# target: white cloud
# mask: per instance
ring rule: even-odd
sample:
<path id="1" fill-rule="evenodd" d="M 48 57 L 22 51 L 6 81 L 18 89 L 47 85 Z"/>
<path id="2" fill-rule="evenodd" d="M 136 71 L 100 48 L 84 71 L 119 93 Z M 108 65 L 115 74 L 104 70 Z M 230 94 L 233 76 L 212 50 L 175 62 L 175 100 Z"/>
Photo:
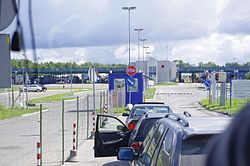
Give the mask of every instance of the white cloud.
<path id="1" fill-rule="evenodd" d="M 138 0 L 122 1 L 103 0 L 99 1 L 93 0 L 77 0 L 71 1 L 53 0 L 34 1 L 34 18 L 37 46 L 45 49 L 39 49 L 38 52 L 41 59 L 47 60 L 74 61 L 83 63 L 87 61 L 103 63 L 128 63 L 128 11 L 123 11 L 121 6 L 136 6 L 136 10 L 131 11 L 131 61 L 138 60 L 137 33 L 132 29 L 139 28 L 145 29 L 141 33 L 141 38 L 148 38 L 144 46 L 150 46 L 149 52 L 155 57 L 161 59 L 166 59 L 168 56 L 170 60 L 181 59 L 190 63 L 213 61 L 220 64 L 231 61 L 234 57 L 240 62 L 249 61 L 249 49 L 250 41 L 249 37 L 250 27 L 250 0 L 208 0 L 204 1 L 190 0 L 146 0 L 142 1 Z M 21 14 L 23 23 L 26 30 L 25 36 L 28 43 L 29 41 L 27 16 L 27 2 L 24 0 Z M 168 53 L 166 47 L 169 44 Z M 142 56 L 142 48 L 140 51 Z"/>
<path id="2" fill-rule="evenodd" d="M 200 62 L 207 62 L 212 61 L 217 63 L 218 64 L 222 65 L 226 63 L 227 62 L 232 62 L 235 57 L 238 63 L 246 63 L 244 62 L 250 61 L 250 48 L 248 47 L 250 43 L 250 35 L 246 36 L 233 36 L 225 34 L 214 34 L 206 38 L 198 39 L 183 43 L 178 43 L 176 47 L 175 46 L 171 53 L 171 57 L 173 57 L 176 59 L 181 59 L 184 61 L 189 62 L 193 64 L 197 64 Z"/>

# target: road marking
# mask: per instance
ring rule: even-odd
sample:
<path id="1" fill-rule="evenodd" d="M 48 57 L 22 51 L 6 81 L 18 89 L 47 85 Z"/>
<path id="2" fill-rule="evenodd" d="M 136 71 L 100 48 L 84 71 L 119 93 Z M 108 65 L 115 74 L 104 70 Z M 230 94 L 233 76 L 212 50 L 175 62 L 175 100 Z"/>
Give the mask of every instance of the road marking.
<path id="1" fill-rule="evenodd" d="M 40 113 L 39 110 L 38 112 L 30 113 L 31 114 L 26 114 L 22 115 L 22 117 L 26 117 Z M 47 112 L 49 111 L 49 109 L 46 109 L 41 111 L 44 112 L 42 113 Z"/>

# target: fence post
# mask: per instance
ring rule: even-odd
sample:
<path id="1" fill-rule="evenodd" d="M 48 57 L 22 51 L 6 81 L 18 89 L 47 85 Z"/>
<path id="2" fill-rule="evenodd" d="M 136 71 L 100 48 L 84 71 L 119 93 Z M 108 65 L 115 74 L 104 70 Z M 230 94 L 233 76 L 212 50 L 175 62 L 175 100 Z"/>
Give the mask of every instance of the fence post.
<path id="1" fill-rule="evenodd" d="M 42 104 L 40 104 L 40 146 L 41 144 L 40 151 L 40 165 L 42 166 L 42 123 L 43 125 L 42 120 Z"/>
<path id="2" fill-rule="evenodd" d="M 76 124 L 74 122 L 73 127 L 73 150 L 76 150 L 76 132 L 77 128 L 76 130 Z"/>
<path id="3" fill-rule="evenodd" d="M 106 103 L 106 98 L 105 100 L 106 96 L 105 91 L 103 91 L 103 105 L 107 104 Z"/>
<path id="4" fill-rule="evenodd" d="M 39 142 L 37 142 L 37 166 L 41 166 L 41 143 Z"/>
<path id="5" fill-rule="evenodd" d="M 102 108 L 102 92 L 100 92 L 100 114 L 102 114 L 103 113 Z"/>
<path id="6" fill-rule="evenodd" d="M 110 98 L 109 94 L 109 90 L 108 89 L 106 93 L 107 99 L 107 109 L 109 109 L 109 102 Z"/>
<path id="7" fill-rule="evenodd" d="M 64 165 L 64 100 L 62 100 L 62 165 Z"/>
<path id="8" fill-rule="evenodd" d="M 89 136 L 89 94 L 87 94 L 87 140 Z"/>
<path id="9" fill-rule="evenodd" d="M 96 120 L 96 116 L 95 118 L 96 115 L 94 111 L 92 113 L 92 123 L 93 123 L 92 136 L 93 136 L 95 132 Z"/>
<path id="10" fill-rule="evenodd" d="M 78 142 L 79 136 L 78 138 L 79 132 L 79 96 L 77 96 L 77 123 L 76 127 L 77 125 L 76 138 L 76 151 L 78 148 Z"/>

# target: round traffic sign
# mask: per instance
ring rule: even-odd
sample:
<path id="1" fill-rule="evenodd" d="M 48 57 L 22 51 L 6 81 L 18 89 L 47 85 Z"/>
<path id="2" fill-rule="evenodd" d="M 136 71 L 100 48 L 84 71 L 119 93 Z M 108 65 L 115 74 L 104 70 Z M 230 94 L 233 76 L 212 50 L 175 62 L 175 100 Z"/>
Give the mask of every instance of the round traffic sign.
<path id="1" fill-rule="evenodd" d="M 129 65 L 128 67 L 127 65 L 126 72 L 129 76 L 134 76 L 136 73 L 136 67 L 131 65 Z"/>
<path id="2" fill-rule="evenodd" d="M 20 84 L 23 83 L 23 76 L 21 74 L 17 74 L 15 77 L 15 79 L 16 83 Z"/>

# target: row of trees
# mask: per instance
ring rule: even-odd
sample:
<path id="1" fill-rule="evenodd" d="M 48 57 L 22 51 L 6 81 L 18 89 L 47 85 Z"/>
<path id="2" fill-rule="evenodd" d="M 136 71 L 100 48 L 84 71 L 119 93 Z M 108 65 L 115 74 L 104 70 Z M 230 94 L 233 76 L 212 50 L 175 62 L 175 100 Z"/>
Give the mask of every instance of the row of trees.
<path id="1" fill-rule="evenodd" d="M 29 68 L 36 68 L 37 66 L 40 68 L 88 68 L 91 66 L 95 66 L 98 68 L 125 68 L 126 66 L 126 64 L 103 64 L 87 62 L 83 64 L 78 64 L 75 62 L 70 63 L 70 62 L 65 63 L 61 62 L 55 62 L 57 63 L 52 62 L 48 62 L 36 64 L 31 61 L 32 60 L 16 59 L 11 59 L 12 67 L 17 68 L 24 68 L 22 67 Z M 236 62 L 232 63 L 227 63 L 223 66 L 228 67 L 250 67 L 250 62 L 247 62 L 243 64 L 242 65 Z M 191 64 L 184 62 L 181 60 L 175 60 L 175 61 L 178 67 L 193 67 L 197 66 L 197 65 Z M 217 67 L 220 66 L 213 62 L 203 63 L 204 62 L 200 62 L 198 63 L 198 67 Z"/>
<path id="2" fill-rule="evenodd" d="M 57 62 L 55 63 L 50 61 L 50 62 L 41 63 L 37 64 L 32 62 L 31 60 L 17 59 L 12 59 L 11 61 L 13 69 L 14 68 L 36 68 L 37 66 L 40 68 L 88 68 L 92 66 L 96 66 L 98 68 L 124 68 L 127 66 L 124 64 L 103 64 L 87 62 L 83 64 L 78 64 L 75 62 L 70 63 L 70 62 L 65 63 L 61 62 Z"/>
<path id="3" fill-rule="evenodd" d="M 250 67 L 250 62 L 247 62 L 243 64 L 240 64 L 236 62 L 232 63 L 224 63 L 226 64 L 222 66 L 229 67 Z M 181 60 L 177 60 L 173 61 L 176 62 L 177 66 L 180 67 L 194 67 L 196 66 L 197 68 L 197 65 L 186 63 Z M 219 67 L 219 65 L 215 64 L 217 63 L 211 62 L 206 63 L 200 62 L 198 63 L 198 67 Z"/>

